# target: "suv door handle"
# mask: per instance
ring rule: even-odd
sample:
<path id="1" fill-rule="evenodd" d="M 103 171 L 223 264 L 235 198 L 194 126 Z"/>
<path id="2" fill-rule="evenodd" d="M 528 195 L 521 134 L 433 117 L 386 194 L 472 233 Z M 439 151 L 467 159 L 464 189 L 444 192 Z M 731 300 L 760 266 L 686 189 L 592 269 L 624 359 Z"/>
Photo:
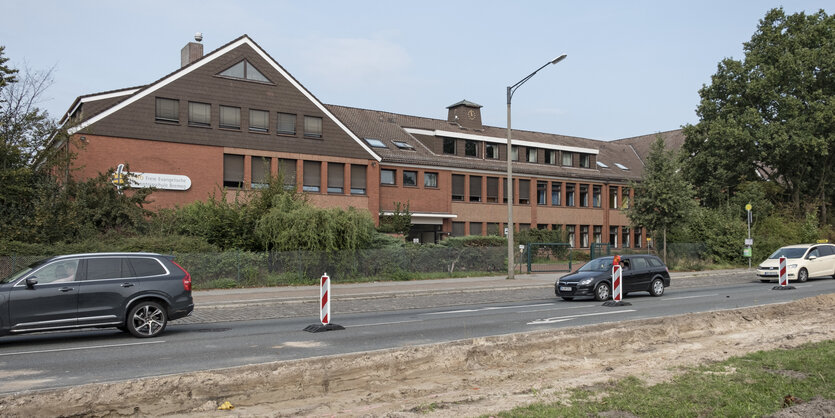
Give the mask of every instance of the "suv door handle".
<path id="1" fill-rule="evenodd" d="M 59 289 L 62 292 L 71 292 L 69 291 L 75 290 L 71 287 L 63 287 Z"/>
<path id="2" fill-rule="evenodd" d="M 134 284 L 129 282 L 126 282 L 121 285 L 121 286 L 125 288 L 132 287 L 134 286 Z"/>

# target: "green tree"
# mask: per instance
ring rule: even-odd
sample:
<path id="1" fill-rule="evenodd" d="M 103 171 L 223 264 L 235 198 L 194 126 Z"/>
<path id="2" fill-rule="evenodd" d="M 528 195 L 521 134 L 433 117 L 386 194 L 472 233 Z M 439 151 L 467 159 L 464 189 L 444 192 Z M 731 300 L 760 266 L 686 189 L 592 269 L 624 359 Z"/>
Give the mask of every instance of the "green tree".
<path id="1" fill-rule="evenodd" d="M 411 229 L 411 222 L 410 203 L 408 202 L 404 205 L 400 202 L 394 202 L 394 209 L 392 215 L 380 215 L 378 231 L 385 233 L 392 233 L 401 234 L 405 238 L 407 237 Z"/>
<path id="2" fill-rule="evenodd" d="M 673 152 L 666 150 L 663 138 L 659 134 L 651 146 L 646 165 L 640 182 L 632 185 L 635 191 L 633 200 L 626 213 L 632 224 L 644 226 L 653 231 L 662 231 L 663 256 L 666 264 L 667 258 L 667 231 L 672 227 L 683 222 L 694 205 L 692 186 L 684 177 L 679 167 L 679 162 Z"/>
<path id="3" fill-rule="evenodd" d="M 685 170 L 689 179 L 698 186 L 698 194 L 703 204 L 713 207 L 732 197 L 743 183 L 762 180 L 757 174 L 764 175 L 782 187 L 782 200 L 791 203 L 799 212 L 804 202 L 811 202 L 819 208 L 822 222 L 826 222 L 827 206 L 833 199 L 830 189 L 835 177 L 832 167 L 835 162 L 835 34 L 835 19 L 822 11 L 808 15 L 801 13 L 786 15 L 782 9 L 771 9 L 760 22 L 750 41 L 744 43 L 744 60 L 726 59 L 720 62 L 710 84 L 700 90 L 701 101 L 697 109 L 700 121 L 683 129 L 687 138 L 683 147 L 687 158 Z"/>

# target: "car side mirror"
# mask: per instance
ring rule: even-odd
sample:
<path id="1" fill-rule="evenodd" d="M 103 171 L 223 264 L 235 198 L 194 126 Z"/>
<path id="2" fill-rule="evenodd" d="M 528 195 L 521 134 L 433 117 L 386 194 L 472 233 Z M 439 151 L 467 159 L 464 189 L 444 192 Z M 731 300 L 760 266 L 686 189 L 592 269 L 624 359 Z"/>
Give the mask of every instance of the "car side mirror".
<path id="1" fill-rule="evenodd" d="M 808 257 L 808 261 L 809 260 L 811 261 L 816 259 L 818 257 L 816 256 L 812 255 Z"/>
<path id="2" fill-rule="evenodd" d="M 36 277 L 30 277 L 25 280 L 26 286 L 29 288 L 34 288 L 35 285 L 38 284 L 38 281 Z"/>

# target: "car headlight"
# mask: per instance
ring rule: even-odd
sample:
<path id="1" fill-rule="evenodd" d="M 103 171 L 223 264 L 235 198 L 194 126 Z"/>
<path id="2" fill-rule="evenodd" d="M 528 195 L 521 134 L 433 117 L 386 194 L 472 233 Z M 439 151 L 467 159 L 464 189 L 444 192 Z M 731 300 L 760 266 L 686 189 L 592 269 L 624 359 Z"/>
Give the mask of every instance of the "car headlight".
<path id="1" fill-rule="evenodd" d="M 587 285 L 591 283 L 594 279 L 592 278 L 587 278 L 582 280 L 577 284 L 582 285 Z"/>
<path id="2" fill-rule="evenodd" d="M 789 269 L 796 269 L 798 266 L 798 264 L 790 264 L 786 267 Z"/>

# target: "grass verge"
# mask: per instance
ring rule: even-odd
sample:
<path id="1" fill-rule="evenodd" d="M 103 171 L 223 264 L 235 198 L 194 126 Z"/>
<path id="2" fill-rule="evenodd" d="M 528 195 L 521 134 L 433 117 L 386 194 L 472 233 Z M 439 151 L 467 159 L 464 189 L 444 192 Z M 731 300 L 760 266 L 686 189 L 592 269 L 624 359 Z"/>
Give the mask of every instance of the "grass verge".
<path id="1" fill-rule="evenodd" d="M 567 400 L 548 404 L 539 403 L 492 415 L 500 417 L 584 417 L 607 416 L 672 417 L 748 417 L 769 415 L 781 409 L 787 394 L 805 401 L 814 398 L 835 399 L 835 341 L 807 344 L 794 349 L 763 351 L 699 367 L 687 369 L 671 381 L 650 386 L 634 376 L 600 386 L 573 389 Z"/>

